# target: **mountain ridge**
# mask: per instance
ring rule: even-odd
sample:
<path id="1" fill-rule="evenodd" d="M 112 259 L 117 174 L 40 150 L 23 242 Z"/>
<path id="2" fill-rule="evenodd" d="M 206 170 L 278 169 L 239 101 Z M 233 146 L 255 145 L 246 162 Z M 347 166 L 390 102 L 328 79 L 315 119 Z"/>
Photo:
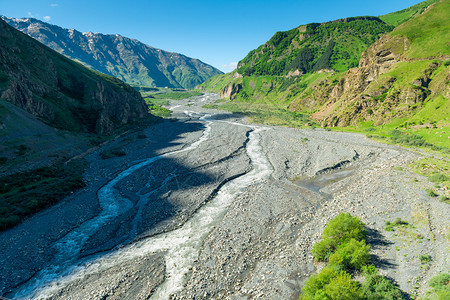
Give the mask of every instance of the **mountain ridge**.
<path id="1" fill-rule="evenodd" d="M 36 116 L 46 123 L 54 127 L 71 131 L 106 134 L 123 125 L 137 121 L 147 116 L 148 112 L 144 101 L 138 92 L 128 85 L 116 78 L 93 71 L 52 50 L 46 46 L 10 26 L 0 19 L 1 38 L 0 49 L 0 92 L 1 98 L 19 107 Z"/>
<path id="2" fill-rule="evenodd" d="M 213 75 L 224 74 L 217 69 L 197 59 L 188 57 L 178 53 L 165 51 L 145 44 L 137 40 L 116 34 L 106 34 L 90 32 L 81 32 L 74 29 L 67 29 L 32 18 L 16 18 L 0 17 L 10 25 L 34 38 L 58 52 L 70 58 L 78 61 L 95 70 L 118 78 L 132 85 L 137 85 L 155 87 L 192 88 L 202 83 Z"/>

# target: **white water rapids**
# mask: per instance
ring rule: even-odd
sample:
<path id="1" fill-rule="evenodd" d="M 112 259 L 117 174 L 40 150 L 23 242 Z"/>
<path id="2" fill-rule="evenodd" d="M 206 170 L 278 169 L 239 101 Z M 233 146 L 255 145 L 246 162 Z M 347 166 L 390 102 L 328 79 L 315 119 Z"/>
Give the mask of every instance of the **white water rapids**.
<path id="1" fill-rule="evenodd" d="M 151 299 L 168 299 L 170 295 L 182 289 L 184 276 L 198 256 L 202 242 L 205 238 L 223 217 L 232 201 L 250 185 L 266 178 L 271 174 L 272 168 L 260 146 L 260 132 L 267 128 L 248 126 L 253 128 L 246 149 L 253 168 L 250 172 L 226 183 L 212 200 L 198 210 L 181 228 L 165 233 L 151 237 L 88 260 L 81 261 L 76 259 L 87 239 L 108 222 L 132 207 L 132 203 L 128 200 L 120 197 L 114 187 L 119 181 L 140 168 L 168 156 L 198 148 L 200 144 L 209 139 L 213 120 L 206 117 L 200 118 L 206 122 L 205 129 L 201 138 L 184 149 L 147 159 L 122 172 L 100 189 L 98 195 L 102 211 L 96 218 L 88 221 L 68 234 L 56 243 L 57 254 L 49 267 L 39 271 L 14 297 L 18 299 L 45 299 L 68 284 L 89 274 L 96 273 L 127 261 L 160 251 L 165 251 L 166 279 L 157 289 Z M 138 204 L 139 208 L 138 214 L 142 214 L 141 209 L 146 204 L 144 200 Z M 231 125 L 247 126 L 237 123 L 225 122 Z"/>

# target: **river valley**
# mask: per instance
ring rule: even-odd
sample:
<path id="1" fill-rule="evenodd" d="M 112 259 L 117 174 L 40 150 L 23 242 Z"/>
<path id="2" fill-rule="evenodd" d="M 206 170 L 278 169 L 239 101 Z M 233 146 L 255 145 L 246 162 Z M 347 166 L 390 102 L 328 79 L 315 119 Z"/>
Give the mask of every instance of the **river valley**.
<path id="1" fill-rule="evenodd" d="M 121 147 L 128 155 L 102 160 L 99 155 L 101 149 L 86 156 L 90 165 L 84 176 L 88 185 L 58 205 L 27 220 L 13 229 L 0 234 L 0 295 L 14 299 L 297 299 L 304 281 L 321 266 L 313 261 L 310 248 L 319 239 L 326 222 L 341 212 L 350 212 L 368 225 L 373 260 L 382 273 L 395 279 L 403 290 L 421 294 L 426 290 L 429 277 L 449 268 L 446 232 L 450 226 L 448 205 L 428 196 L 424 189 L 430 185 L 426 179 L 410 171 L 406 165 L 421 156 L 404 148 L 377 143 L 359 134 L 332 132 L 320 128 L 296 129 L 250 124 L 240 116 L 201 107 L 218 99 L 214 93 L 201 96 L 173 102 L 171 108 L 176 121 L 170 120 L 124 136 L 108 144 L 104 148 Z M 398 217 L 416 224 L 409 234 L 399 235 L 384 230 L 384 224 Z M 430 254 L 434 260 L 425 269 L 420 265 L 419 255 Z M 422 239 L 415 239 L 413 234 L 420 235 Z"/>

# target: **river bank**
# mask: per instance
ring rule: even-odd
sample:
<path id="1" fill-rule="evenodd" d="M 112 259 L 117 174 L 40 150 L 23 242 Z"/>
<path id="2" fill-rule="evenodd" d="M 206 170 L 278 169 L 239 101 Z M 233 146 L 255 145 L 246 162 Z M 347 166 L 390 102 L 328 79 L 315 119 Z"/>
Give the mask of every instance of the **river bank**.
<path id="1" fill-rule="evenodd" d="M 356 134 L 329 132 L 322 129 L 295 129 L 250 125 L 236 116 L 202 108 L 203 104 L 217 99 L 210 94 L 198 98 L 179 101 L 171 105 L 178 122 L 166 122 L 122 138 L 107 147 L 121 147 L 128 155 L 105 160 L 99 159 L 100 150 L 87 157 L 91 164 L 85 175 L 90 185 L 59 205 L 0 235 L 1 285 L 0 295 L 19 297 L 31 295 L 54 299 L 145 299 L 151 296 L 157 299 L 167 299 L 170 293 L 176 299 L 220 298 L 237 299 L 297 299 L 303 282 L 321 266 L 315 264 L 310 253 L 313 243 L 318 240 L 326 222 L 341 212 L 350 212 L 367 224 L 370 234 L 373 260 L 383 273 L 395 279 L 403 290 L 420 294 L 425 291 L 427 279 L 449 268 L 446 233 L 450 226 L 448 205 L 428 196 L 424 189 L 430 185 L 424 178 L 409 171 L 405 165 L 418 158 L 417 154 L 399 147 L 383 145 Z M 154 157 L 163 157 L 134 170 L 113 184 L 112 193 L 125 201 L 118 215 L 101 224 L 100 229 L 87 232 L 82 244 L 77 244 L 78 252 L 62 260 L 54 246 L 75 229 L 99 216 L 102 204 L 98 200 L 99 192 L 127 169 Z M 403 232 L 388 232 L 383 229 L 386 221 L 393 221 L 398 216 L 414 226 Z M 434 259 L 427 265 L 420 264 L 419 255 L 429 254 Z M 55 273 L 55 282 L 49 274 L 56 269 L 62 269 Z M 164 289 L 164 283 L 176 289 Z"/>

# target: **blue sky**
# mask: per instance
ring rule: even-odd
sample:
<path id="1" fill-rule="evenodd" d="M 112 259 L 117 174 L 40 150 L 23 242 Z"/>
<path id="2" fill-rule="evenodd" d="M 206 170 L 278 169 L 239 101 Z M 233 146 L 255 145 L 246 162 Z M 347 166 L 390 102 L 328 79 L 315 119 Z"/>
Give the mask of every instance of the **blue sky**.
<path id="1" fill-rule="evenodd" d="M 88 0 L 0 0 L 0 14 L 10 17 L 34 17 L 65 28 L 74 28 L 82 32 L 89 31 L 110 34 L 120 34 L 124 36 L 137 39 L 151 46 L 165 50 L 181 53 L 190 57 L 197 58 L 226 72 L 232 71 L 226 66 L 233 66 L 251 50 L 266 42 L 275 32 L 288 30 L 303 24 L 314 22 L 323 22 L 341 18 L 365 15 L 380 15 L 399 10 L 421 2 L 420 0 L 343 0 L 339 1 L 327 0 L 306 1 L 302 0 L 243 0 L 215 1 L 149 0 L 145 1 L 129 0 Z"/>

